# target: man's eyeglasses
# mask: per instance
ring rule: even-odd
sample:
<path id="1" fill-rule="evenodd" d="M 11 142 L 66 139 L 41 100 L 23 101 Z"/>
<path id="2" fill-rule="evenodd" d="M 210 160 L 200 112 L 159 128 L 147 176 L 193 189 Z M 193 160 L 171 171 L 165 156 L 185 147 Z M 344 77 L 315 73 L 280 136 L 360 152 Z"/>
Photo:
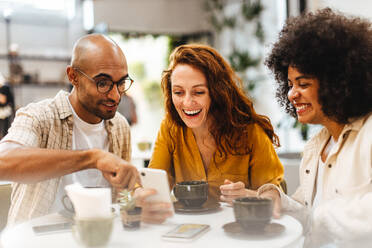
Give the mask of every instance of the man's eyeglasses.
<path id="1" fill-rule="evenodd" d="M 121 94 L 127 91 L 131 86 L 134 81 L 128 76 L 121 80 L 117 82 L 115 82 L 108 78 L 104 78 L 94 79 L 89 76 L 78 68 L 72 68 L 77 71 L 83 75 L 88 79 L 96 84 L 97 87 L 97 91 L 101 93 L 107 93 L 111 91 L 114 85 L 115 84 L 116 84 L 119 92 Z"/>

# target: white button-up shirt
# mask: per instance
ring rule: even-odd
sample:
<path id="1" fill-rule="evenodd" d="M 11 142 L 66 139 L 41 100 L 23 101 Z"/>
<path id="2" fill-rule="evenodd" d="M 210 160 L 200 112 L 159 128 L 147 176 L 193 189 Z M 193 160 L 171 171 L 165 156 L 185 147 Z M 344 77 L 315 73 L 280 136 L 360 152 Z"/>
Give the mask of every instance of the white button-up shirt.
<path id="1" fill-rule="evenodd" d="M 302 221 L 306 229 L 310 228 L 312 236 L 326 237 L 336 241 L 340 241 L 351 240 L 363 236 L 372 235 L 372 114 L 368 114 L 367 116 L 353 121 L 352 123 L 345 125 L 337 142 L 331 150 L 325 162 L 323 178 L 322 195 L 319 201 L 319 205 L 313 208 L 313 202 L 315 194 L 315 185 L 319 158 L 324 147 L 327 141 L 330 137 L 328 130 L 324 128 L 314 137 L 305 146 L 299 172 L 300 178 L 300 185 L 294 194 L 290 197 L 281 192 L 281 196 L 282 210 L 287 213 L 291 213 Z M 261 192 L 272 186 L 268 185 L 264 185 L 258 190 Z"/>
<path id="2" fill-rule="evenodd" d="M 13 142 L 28 147 L 34 147 L 52 149 L 57 149 L 72 150 L 73 119 L 72 112 L 67 99 L 69 92 L 61 91 L 52 99 L 47 99 L 37 103 L 32 103 L 18 110 L 16 116 L 8 133 L 1 141 L 1 143 L 8 143 Z M 55 200 L 57 190 L 62 177 L 58 177 L 32 184 L 12 183 L 12 200 L 8 218 L 8 225 L 23 221 L 47 214 L 51 208 Z M 124 117 L 116 112 L 115 118 L 103 121 L 108 134 L 109 146 L 109 151 L 125 160 L 129 161 L 131 152 L 130 141 L 130 129 L 128 124 Z"/>

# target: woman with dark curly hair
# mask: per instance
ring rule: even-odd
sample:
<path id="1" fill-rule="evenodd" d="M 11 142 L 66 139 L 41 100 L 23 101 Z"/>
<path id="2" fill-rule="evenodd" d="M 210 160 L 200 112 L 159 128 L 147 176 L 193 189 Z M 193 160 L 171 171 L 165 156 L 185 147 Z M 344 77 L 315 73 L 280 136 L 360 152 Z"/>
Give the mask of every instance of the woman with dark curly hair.
<path id="1" fill-rule="evenodd" d="M 305 145 L 300 170 L 300 186 L 291 198 L 283 194 L 272 185 L 264 185 L 258 191 L 261 196 L 271 197 L 275 201 L 274 216 L 278 216 L 280 211 L 311 212 L 311 237 L 323 238 L 318 242 L 324 242 L 325 237 L 335 240 L 348 240 L 365 235 L 372 234 L 372 88 L 372 27 L 369 21 L 358 18 L 349 18 L 328 8 L 320 11 L 288 19 L 266 61 L 266 65 L 274 74 L 278 85 L 277 96 L 281 105 L 285 107 L 286 111 L 302 123 L 319 124 L 325 127 Z M 324 235 L 324 231 L 328 231 L 328 235 Z"/>
<path id="2" fill-rule="evenodd" d="M 183 45 L 175 49 L 171 55 L 169 69 L 164 71 L 162 78 L 162 88 L 165 96 L 166 118 L 162 123 L 157 138 L 149 167 L 166 170 L 172 187 L 177 182 L 193 180 L 202 180 L 208 182 L 211 196 L 218 197 L 223 201 L 230 202 L 237 197 L 251 195 L 256 195 L 256 189 L 267 182 L 279 185 L 283 178 L 283 167 L 275 151 L 273 144 L 279 146 L 279 141 L 268 118 L 256 113 L 251 102 L 243 92 L 240 80 L 229 65 L 216 50 L 208 46 L 192 44 L 190 45 Z"/>

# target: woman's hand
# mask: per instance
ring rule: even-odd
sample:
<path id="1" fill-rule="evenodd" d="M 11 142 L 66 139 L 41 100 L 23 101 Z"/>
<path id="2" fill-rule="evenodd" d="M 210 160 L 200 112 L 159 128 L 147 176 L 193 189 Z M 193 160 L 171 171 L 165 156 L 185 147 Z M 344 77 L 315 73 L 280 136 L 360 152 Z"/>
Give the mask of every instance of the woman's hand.
<path id="1" fill-rule="evenodd" d="M 147 198 L 158 193 L 156 191 L 155 189 L 149 189 L 137 188 L 135 191 L 134 196 L 136 199 L 136 205 L 142 208 L 141 219 L 144 222 L 150 223 L 159 224 L 163 223 L 165 220 L 173 215 L 171 203 L 163 202 L 151 202 L 147 201 Z"/>
<path id="2" fill-rule="evenodd" d="M 220 189 L 221 193 L 220 200 L 228 203 L 231 204 L 233 200 L 239 197 L 242 197 L 257 196 L 257 192 L 253 190 L 250 190 L 245 188 L 245 184 L 243 182 L 239 181 L 235 183 L 227 179 L 225 179 L 224 183 L 225 184 L 220 186 Z"/>
<path id="3" fill-rule="evenodd" d="M 281 199 L 280 194 L 277 189 L 275 189 L 273 188 L 262 192 L 259 196 L 259 197 L 263 198 L 267 198 L 272 200 L 273 204 L 273 217 L 276 218 L 280 218 L 281 214 Z"/>

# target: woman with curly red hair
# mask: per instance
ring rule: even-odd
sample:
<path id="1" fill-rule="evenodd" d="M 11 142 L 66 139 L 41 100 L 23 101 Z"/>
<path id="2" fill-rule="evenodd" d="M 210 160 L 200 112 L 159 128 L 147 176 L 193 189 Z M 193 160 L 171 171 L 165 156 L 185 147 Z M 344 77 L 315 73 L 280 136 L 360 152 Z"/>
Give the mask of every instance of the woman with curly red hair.
<path id="1" fill-rule="evenodd" d="M 246 96 L 242 89 L 240 80 L 229 65 L 215 49 L 204 45 L 191 44 L 177 47 L 170 56 L 170 64 L 168 70 L 164 71 L 162 78 L 162 88 L 165 96 L 166 118 L 162 123 L 155 144 L 153 155 L 148 167 L 166 170 L 172 187 L 177 182 L 193 180 L 201 180 L 209 182 L 210 195 L 218 198 L 223 201 L 229 202 L 238 197 L 256 195 L 256 189 L 268 182 L 279 186 L 283 178 L 283 167 L 276 153 L 273 145 L 279 146 L 279 141 L 268 118 L 255 112 L 252 101 Z M 143 215 L 147 216 L 149 208 L 144 207 Z"/>

